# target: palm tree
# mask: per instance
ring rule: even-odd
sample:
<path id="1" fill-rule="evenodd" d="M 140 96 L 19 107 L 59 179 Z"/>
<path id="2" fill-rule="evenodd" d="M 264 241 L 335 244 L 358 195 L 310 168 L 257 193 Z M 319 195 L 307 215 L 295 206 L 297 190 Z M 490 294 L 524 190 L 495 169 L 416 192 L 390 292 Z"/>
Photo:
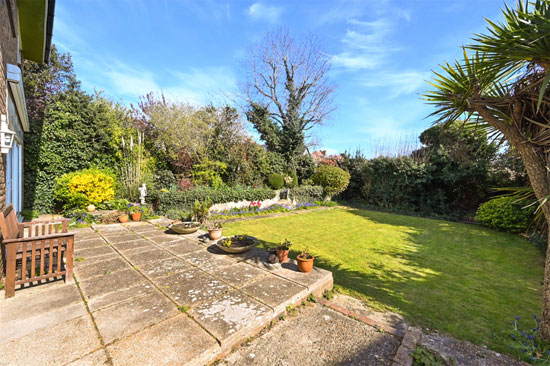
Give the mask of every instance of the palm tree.
<path id="1" fill-rule="evenodd" d="M 550 175 L 548 170 L 550 155 L 550 93 L 546 89 L 550 76 L 550 0 L 538 0 L 534 2 L 518 2 L 516 8 L 504 7 L 504 22 L 496 23 L 488 20 L 487 34 L 474 35 L 473 44 L 464 47 L 464 59 L 451 64 L 445 63 L 439 71 L 433 71 L 432 90 L 424 94 L 424 98 L 436 108 L 431 115 L 436 117 L 436 123 L 450 123 L 462 118 L 469 124 L 488 129 L 494 137 L 506 140 L 520 153 L 528 174 L 531 184 L 547 223 L 550 223 L 550 201 L 546 199 L 550 193 Z M 541 337 L 550 339 L 550 244 L 547 249 L 544 278 Z"/>

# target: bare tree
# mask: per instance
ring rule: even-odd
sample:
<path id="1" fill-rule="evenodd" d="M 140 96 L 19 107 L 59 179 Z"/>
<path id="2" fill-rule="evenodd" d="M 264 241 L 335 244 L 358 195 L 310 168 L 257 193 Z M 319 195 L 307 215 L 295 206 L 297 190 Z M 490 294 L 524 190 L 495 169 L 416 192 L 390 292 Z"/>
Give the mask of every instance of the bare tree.
<path id="1" fill-rule="evenodd" d="M 263 40 L 250 49 L 246 60 L 245 69 L 246 76 L 241 88 L 247 103 L 247 116 L 269 147 L 280 152 L 304 153 L 305 147 L 304 139 L 307 132 L 324 121 L 334 109 L 332 95 L 335 87 L 329 82 L 330 58 L 323 51 L 318 40 L 310 35 L 297 39 L 292 37 L 289 31 L 282 29 L 275 33 L 267 33 Z"/>

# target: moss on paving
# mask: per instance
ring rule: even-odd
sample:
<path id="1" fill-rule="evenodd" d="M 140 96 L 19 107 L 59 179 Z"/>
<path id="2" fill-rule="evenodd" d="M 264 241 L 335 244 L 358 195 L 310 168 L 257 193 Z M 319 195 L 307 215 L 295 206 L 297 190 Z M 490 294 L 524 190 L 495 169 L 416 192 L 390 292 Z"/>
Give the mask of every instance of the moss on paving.
<path id="1" fill-rule="evenodd" d="M 522 237 L 490 230 L 479 226 L 361 210 L 336 209 L 305 214 L 231 223 L 226 225 L 225 235 L 248 234 L 258 237 L 266 247 L 275 246 L 286 238 L 294 242 L 290 256 L 295 258 L 299 250 L 308 247 L 316 258 L 315 265 L 333 271 L 336 288 L 340 291 L 365 300 L 375 309 L 393 311 L 404 315 L 410 322 L 451 334 L 460 339 L 468 340 L 501 352 L 508 352 L 509 327 L 515 316 L 532 318 L 533 314 L 540 314 L 544 259 L 538 249 Z"/>

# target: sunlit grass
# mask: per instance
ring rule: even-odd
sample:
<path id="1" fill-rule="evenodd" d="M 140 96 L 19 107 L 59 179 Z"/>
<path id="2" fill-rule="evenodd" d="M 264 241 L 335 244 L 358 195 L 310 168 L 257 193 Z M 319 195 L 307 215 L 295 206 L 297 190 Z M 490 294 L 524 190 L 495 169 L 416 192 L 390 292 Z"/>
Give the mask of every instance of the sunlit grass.
<path id="1" fill-rule="evenodd" d="M 316 258 L 316 265 L 333 271 L 335 285 L 340 291 L 365 300 L 376 309 L 393 311 L 404 315 L 410 322 L 451 334 L 456 337 L 489 347 L 502 352 L 507 352 L 509 325 L 516 315 L 531 317 L 535 313 L 540 314 L 541 298 L 541 282 L 543 278 L 543 257 L 533 245 L 519 236 L 492 231 L 478 226 L 360 210 L 335 209 L 304 214 L 231 223 L 226 225 L 225 235 L 248 234 L 258 237 L 267 246 L 275 246 L 286 238 L 293 242 L 291 257 L 295 257 L 298 251 L 308 247 Z"/>

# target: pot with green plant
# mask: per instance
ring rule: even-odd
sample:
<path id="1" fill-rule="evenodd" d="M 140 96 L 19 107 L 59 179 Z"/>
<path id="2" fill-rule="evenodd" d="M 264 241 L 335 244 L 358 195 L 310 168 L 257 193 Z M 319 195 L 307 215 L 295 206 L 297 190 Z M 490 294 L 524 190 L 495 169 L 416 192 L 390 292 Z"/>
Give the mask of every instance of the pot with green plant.
<path id="1" fill-rule="evenodd" d="M 140 204 L 136 203 L 137 204 L 132 204 L 128 205 L 128 211 L 129 211 L 133 221 L 140 221 L 143 212 L 143 208 Z"/>
<path id="2" fill-rule="evenodd" d="M 201 224 L 198 222 L 192 220 L 192 214 L 181 210 L 171 210 L 165 215 L 169 218 L 177 221 L 172 224 L 169 227 L 172 231 L 178 234 L 190 234 L 196 232 L 200 228 Z"/>
<path id="3" fill-rule="evenodd" d="M 201 225 L 204 224 L 208 215 L 208 212 L 211 206 L 211 204 L 210 200 L 201 201 L 197 200 L 195 200 L 193 207 L 193 216 L 196 222 L 199 222 Z"/>
<path id="4" fill-rule="evenodd" d="M 283 263 L 287 261 L 290 248 L 292 244 L 288 239 L 284 239 L 286 240 L 280 244 L 276 249 L 276 253 L 280 263 Z"/>
<path id="5" fill-rule="evenodd" d="M 307 273 L 311 271 L 313 267 L 314 261 L 314 257 L 309 253 L 309 249 L 305 248 L 307 249 L 302 250 L 298 256 L 297 257 L 298 267 L 301 272 L 303 272 Z"/>
<path id="6" fill-rule="evenodd" d="M 209 236 L 210 240 L 217 240 L 221 238 L 223 229 L 223 226 L 221 222 L 217 220 L 215 220 L 208 223 L 208 228 Z"/>

